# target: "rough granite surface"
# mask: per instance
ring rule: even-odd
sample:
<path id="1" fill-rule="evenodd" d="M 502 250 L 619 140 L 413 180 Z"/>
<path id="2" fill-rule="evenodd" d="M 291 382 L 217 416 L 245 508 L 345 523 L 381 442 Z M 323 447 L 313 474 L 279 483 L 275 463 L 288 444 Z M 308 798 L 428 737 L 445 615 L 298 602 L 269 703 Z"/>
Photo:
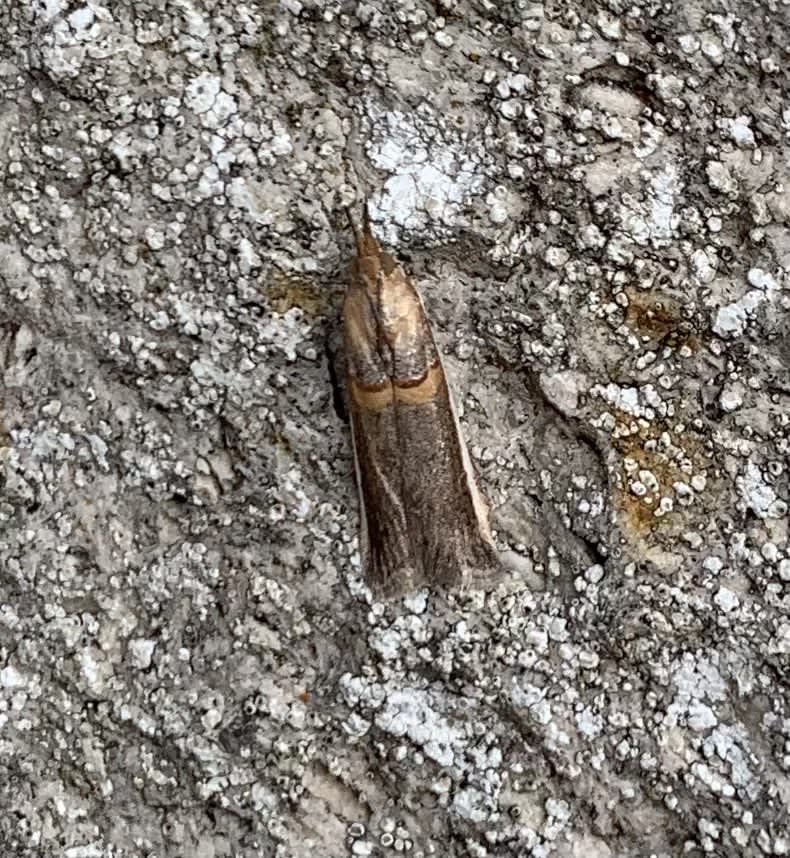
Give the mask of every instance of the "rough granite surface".
<path id="1" fill-rule="evenodd" d="M 790 547 L 788 540 L 790 402 L 790 6 L 786 0 L 495 2 L 491 0 L 279 0 L 3 0 L 0 9 L 0 838 L 2 858 L 333 858 L 343 856 L 623 858 L 790 855 Z M 480 482 L 490 500 L 503 573 L 460 589 L 376 603 L 360 577 L 354 465 L 331 350 L 352 242 L 342 209 L 368 195 L 376 232 L 418 280 L 442 348 Z"/>

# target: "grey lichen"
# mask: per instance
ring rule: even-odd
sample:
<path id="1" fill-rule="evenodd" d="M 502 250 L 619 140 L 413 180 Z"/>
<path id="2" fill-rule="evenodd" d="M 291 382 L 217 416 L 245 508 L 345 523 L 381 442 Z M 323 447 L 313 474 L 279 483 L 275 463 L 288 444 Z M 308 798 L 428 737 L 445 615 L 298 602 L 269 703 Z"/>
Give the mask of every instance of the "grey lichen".
<path id="1" fill-rule="evenodd" d="M 45 0 L 2 9 L 0 175 L 0 846 L 10 856 L 470 856 L 786 855 L 788 851 L 790 556 L 788 541 L 790 202 L 787 9 L 780 3 L 550 5 L 446 0 L 423 2 L 106 3 Z M 375 602 L 360 576 L 357 513 L 348 430 L 336 413 L 328 352 L 350 249 L 343 208 L 367 195 L 377 231 L 417 276 L 456 392 L 464 433 L 488 498 L 505 572 L 456 592 L 416 592 L 397 602 Z"/>

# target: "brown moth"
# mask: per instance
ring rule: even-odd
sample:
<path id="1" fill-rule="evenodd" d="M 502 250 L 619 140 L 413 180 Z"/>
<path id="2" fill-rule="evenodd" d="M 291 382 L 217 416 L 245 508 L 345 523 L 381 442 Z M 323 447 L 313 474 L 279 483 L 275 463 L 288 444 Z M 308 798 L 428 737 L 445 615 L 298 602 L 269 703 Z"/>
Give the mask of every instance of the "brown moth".
<path id="1" fill-rule="evenodd" d="M 362 558 L 367 581 L 376 592 L 391 595 L 420 583 L 458 583 L 463 574 L 493 569 L 496 563 L 486 504 L 477 486 L 468 453 L 460 432 L 443 367 L 420 296 L 413 282 L 390 255 L 382 251 L 372 233 L 366 208 L 361 233 L 349 217 L 357 245 L 343 307 L 344 344 L 347 364 L 347 388 L 362 518 Z"/>

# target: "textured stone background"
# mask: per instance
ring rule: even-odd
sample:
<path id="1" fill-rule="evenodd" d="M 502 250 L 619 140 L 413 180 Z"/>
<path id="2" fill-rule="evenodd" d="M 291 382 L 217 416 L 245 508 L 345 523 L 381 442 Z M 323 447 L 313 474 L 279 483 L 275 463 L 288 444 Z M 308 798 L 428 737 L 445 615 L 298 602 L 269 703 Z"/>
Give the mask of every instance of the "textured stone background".
<path id="1" fill-rule="evenodd" d="M 3 856 L 196 856 L 555 856 L 559 858 L 790 854 L 790 552 L 787 515 L 790 432 L 790 9 L 787 2 L 720 0 L 539 3 L 437 0 L 354 2 L 183 0 L 5 0 L 0 9 L 0 379 L 0 840 Z M 348 430 L 339 415 L 329 356 L 351 243 L 342 208 L 367 190 L 378 232 L 418 279 L 444 351 L 507 571 L 481 589 L 415 595 L 377 605 L 359 577 L 358 517 Z"/>

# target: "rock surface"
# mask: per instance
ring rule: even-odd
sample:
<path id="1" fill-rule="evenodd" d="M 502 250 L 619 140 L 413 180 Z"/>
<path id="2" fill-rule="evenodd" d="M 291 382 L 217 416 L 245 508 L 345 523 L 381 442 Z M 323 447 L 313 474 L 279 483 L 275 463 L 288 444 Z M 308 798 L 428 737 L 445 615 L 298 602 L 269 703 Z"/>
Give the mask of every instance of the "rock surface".
<path id="1" fill-rule="evenodd" d="M 403 0 L 397 2 L 12 0 L 0 9 L 0 380 L 0 842 L 3 856 L 113 856 L 522 856 L 570 858 L 784 855 L 790 853 L 790 553 L 787 512 L 790 435 L 790 9 L 780 0 L 545 4 Z M 367 192 L 376 230 L 418 279 L 447 363 L 506 569 L 486 584 L 376 604 L 360 578 L 352 455 L 328 355 L 351 245 L 342 208 Z"/>

